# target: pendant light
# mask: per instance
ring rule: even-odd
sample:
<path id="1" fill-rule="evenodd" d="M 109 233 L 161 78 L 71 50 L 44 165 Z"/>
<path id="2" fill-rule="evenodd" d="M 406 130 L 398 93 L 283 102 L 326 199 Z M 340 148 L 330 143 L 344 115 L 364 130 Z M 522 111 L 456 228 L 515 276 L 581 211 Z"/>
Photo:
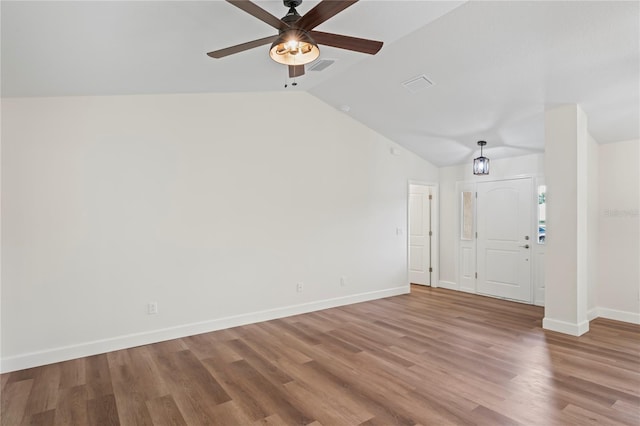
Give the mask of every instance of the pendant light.
<path id="1" fill-rule="evenodd" d="M 284 5 L 290 8 L 286 16 L 281 20 L 292 28 L 281 30 L 279 35 L 271 46 L 269 54 L 272 59 L 278 63 L 290 66 L 298 66 L 307 64 L 318 58 L 320 53 L 317 43 L 311 37 L 307 31 L 297 28 L 295 24 L 301 17 L 295 8 L 301 4 L 302 0 L 284 0 Z"/>
<path id="2" fill-rule="evenodd" d="M 477 144 L 481 147 L 481 152 L 480 157 L 474 159 L 473 166 L 473 171 L 474 175 L 489 175 L 489 170 L 490 160 L 483 156 L 483 147 L 487 144 L 486 141 L 478 141 Z"/>
<path id="3" fill-rule="evenodd" d="M 305 31 L 294 29 L 283 31 L 272 45 L 270 51 L 270 57 L 275 61 L 282 64 L 291 66 L 302 65 L 312 62 L 319 57 L 320 52 L 317 44 Z"/>

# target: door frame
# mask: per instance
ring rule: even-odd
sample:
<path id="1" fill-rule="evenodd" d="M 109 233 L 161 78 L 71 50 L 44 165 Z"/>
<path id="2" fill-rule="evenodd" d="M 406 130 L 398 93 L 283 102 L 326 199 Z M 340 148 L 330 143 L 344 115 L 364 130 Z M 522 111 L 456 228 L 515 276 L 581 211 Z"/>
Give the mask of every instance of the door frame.
<path id="1" fill-rule="evenodd" d="M 407 180 L 406 191 L 406 238 L 405 242 L 406 254 L 406 281 L 408 286 L 410 286 L 409 273 L 409 263 L 410 237 L 409 233 L 410 227 L 410 208 L 409 203 L 410 185 L 418 185 L 432 187 L 431 223 L 431 227 L 433 234 L 431 242 L 431 262 L 433 269 L 431 277 L 431 287 L 435 288 L 439 286 L 439 276 L 440 271 L 439 258 L 440 247 L 439 242 L 440 233 L 439 224 L 439 200 L 440 194 L 439 187 L 439 183 L 435 182 L 429 182 L 414 180 Z"/>
<path id="2" fill-rule="evenodd" d="M 532 196 L 537 200 L 537 190 L 538 182 L 543 181 L 544 177 L 538 174 L 518 174 L 520 175 L 481 178 L 474 180 L 457 181 L 455 187 L 455 194 L 456 204 L 455 208 L 456 216 L 456 222 L 455 241 L 454 245 L 455 251 L 455 264 L 456 290 L 475 294 L 479 294 L 477 291 L 477 278 L 473 282 L 473 287 L 465 287 L 461 286 L 460 277 L 460 252 L 461 248 L 460 229 L 460 219 L 461 215 L 459 198 L 460 188 L 467 188 L 472 187 L 474 193 L 477 193 L 477 186 L 479 183 L 496 182 L 520 179 L 530 179 L 532 190 Z M 532 254 L 530 258 L 532 262 L 531 269 L 531 303 L 513 300 L 520 303 L 533 304 L 539 305 L 536 295 L 537 286 L 536 283 L 540 281 L 537 276 L 538 268 L 538 258 Z M 534 219 L 530 225 L 530 235 L 538 235 L 532 232 L 536 229 L 537 219 L 537 202 L 531 202 L 531 217 Z M 477 239 L 474 237 L 472 245 L 476 272 L 477 270 Z M 473 232 L 477 231 L 477 202 L 474 201 L 473 209 L 474 215 Z"/>

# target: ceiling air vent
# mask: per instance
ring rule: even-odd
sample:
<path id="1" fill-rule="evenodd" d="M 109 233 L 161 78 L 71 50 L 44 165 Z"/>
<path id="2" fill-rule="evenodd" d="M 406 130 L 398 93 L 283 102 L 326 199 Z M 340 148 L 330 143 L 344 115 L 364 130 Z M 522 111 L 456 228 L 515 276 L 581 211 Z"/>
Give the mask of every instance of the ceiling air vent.
<path id="1" fill-rule="evenodd" d="M 433 85 L 433 84 L 425 75 L 421 75 L 410 79 L 402 83 L 403 86 L 412 93 L 416 93 L 429 87 Z"/>
<path id="2" fill-rule="evenodd" d="M 336 61 L 333 59 L 320 59 L 314 63 L 310 66 L 308 68 L 309 71 L 322 71 L 334 63 Z"/>

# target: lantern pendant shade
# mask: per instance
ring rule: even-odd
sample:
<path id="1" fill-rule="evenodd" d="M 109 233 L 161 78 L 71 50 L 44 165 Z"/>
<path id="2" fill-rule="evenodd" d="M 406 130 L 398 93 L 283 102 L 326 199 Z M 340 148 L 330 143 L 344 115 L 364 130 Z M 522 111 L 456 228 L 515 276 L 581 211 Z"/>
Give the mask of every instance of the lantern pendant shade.
<path id="1" fill-rule="evenodd" d="M 481 153 L 480 157 L 474 159 L 473 166 L 473 171 L 474 175 L 489 175 L 490 160 L 486 157 L 483 156 L 483 148 L 487 143 L 484 141 L 478 141 L 478 144 L 481 148 Z"/>

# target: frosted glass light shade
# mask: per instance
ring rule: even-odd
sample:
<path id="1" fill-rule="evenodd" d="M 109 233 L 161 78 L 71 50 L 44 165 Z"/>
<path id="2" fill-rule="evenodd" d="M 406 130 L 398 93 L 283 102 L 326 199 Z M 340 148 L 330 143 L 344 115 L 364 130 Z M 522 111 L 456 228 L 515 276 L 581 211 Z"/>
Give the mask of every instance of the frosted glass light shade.
<path id="1" fill-rule="evenodd" d="M 281 34 L 273 43 L 270 50 L 270 57 L 277 62 L 286 65 L 303 65 L 311 62 L 318 58 L 320 53 L 317 44 L 306 32 L 298 30 L 287 30 Z"/>
<path id="2" fill-rule="evenodd" d="M 482 156 L 479 157 L 474 159 L 473 168 L 473 173 L 476 175 L 489 175 L 490 161 L 487 157 Z"/>

